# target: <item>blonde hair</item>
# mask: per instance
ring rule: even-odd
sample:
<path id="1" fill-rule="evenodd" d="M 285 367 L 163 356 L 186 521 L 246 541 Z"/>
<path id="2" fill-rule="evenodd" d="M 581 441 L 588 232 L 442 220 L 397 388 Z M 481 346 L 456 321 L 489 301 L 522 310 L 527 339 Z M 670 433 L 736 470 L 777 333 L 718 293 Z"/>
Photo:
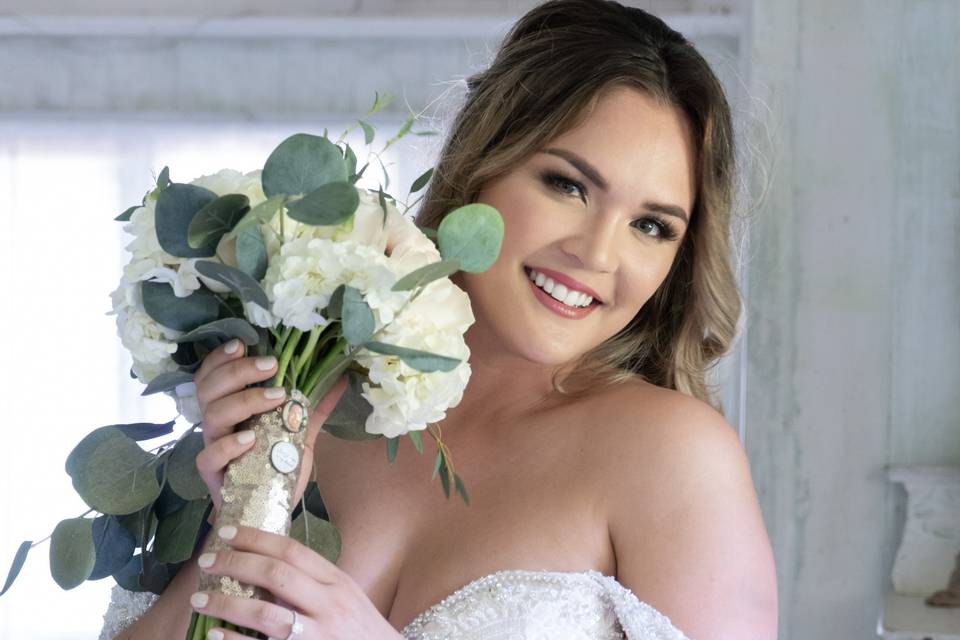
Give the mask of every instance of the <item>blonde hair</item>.
<path id="1" fill-rule="evenodd" d="M 662 104 L 675 106 L 686 115 L 696 150 L 696 195 L 689 226 L 665 281 L 624 329 L 557 370 L 552 380 L 555 392 L 571 397 L 636 377 L 696 397 L 722 410 L 705 378 L 708 369 L 731 348 L 742 306 L 732 261 L 729 233 L 735 188 L 735 159 L 731 113 L 723 88 L 706 61 L 683 36 L 649 13 L 608 0 L 551 0 L 533 8 L 513 25 L 487 69 L 467 77 L 467 97 L 450 128 L 416 219 L 418 224 L 435 228 L 449 210 L 475 201 L 486 181 L 508 172 L 550 140 L 582 122 L 607 90 L 623 86 L 640 90 Z"/>

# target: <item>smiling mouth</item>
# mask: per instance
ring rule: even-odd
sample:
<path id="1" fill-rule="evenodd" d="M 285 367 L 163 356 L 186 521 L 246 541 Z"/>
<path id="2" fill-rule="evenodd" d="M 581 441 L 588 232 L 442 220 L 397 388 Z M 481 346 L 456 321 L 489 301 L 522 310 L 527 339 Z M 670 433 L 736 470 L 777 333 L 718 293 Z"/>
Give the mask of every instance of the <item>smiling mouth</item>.
<path id="1" fill-rule="evenodd" d="M 592 307 L 601 306 L 603 303 L 594 297 L 591 302 L 591 303 L 583 307 L 570 307 L 572 308 L 587 309 Z M 530 276 L 532 269 L 526 265 L 522 265 L 522 271 L 526 279 L 530 281 Z M 545 295 L 552 297 L 551 293 L 548 292 L 531 281 L 532 286 L 537 286 Z"/>

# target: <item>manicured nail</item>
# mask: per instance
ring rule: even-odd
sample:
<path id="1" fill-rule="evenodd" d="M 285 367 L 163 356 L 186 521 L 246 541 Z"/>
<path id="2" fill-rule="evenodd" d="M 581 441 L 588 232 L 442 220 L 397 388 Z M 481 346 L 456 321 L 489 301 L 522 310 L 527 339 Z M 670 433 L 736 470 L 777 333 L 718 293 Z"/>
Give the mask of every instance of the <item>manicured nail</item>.
<path id="1" fill-rule="evenodd" d="M 229 540 L 234 538 L 237 532 L 236 527 L 231 525 L 226 525 L 219 528 L 218 533 L 219 537 L 225 539 Z"/>
<path id="2" fill-rule="evenodd" d="M 224 634 L 220 630 L 214 629 L 208 630 L 207 637 L 206 635 L 207 640 L 223 640 Z"/>
<path id="3" fill-rule="evenodd" d="M 224 350 L 227 354 L 231 354 L 235 353 L 238 349 L 240 345 L 239 339 L 234 339 L 225 344 Z"/>
<path id="4" fill-rule="evenodd" d="M 255 433 L 251 430 L 244 430 L 237 434 L 237 439 L 238 443 L 246 445 L 254 441 L 255 437 Z"/>
<path id="5" fill-rule="evenodd" d="M 192 594 L 190 598 L 191 605 L 196 608 L 203 608 L 208 604 L 209 598 L 208 594 L 201 592 L 197 592 Z"/>
<path id="6" fill-rule="evenodd" d="M 205 568 L 209 567 L 213 565 L 216 558 L 216 553 L 204 553 L 198 557 L 197 563 L 200 567 Z"/>
<path id="7" fill-rule="evenodd" d="M 276 364 L 276 358 L 273 356 L 261 356 L 256 358 L 256 367 L 260 370 L 266 371 L 272 369 Z"/>
<path id="8" fill-rule="evenodd" d="M 283 398 L 286 392 L 284 387 L 269 387 L 264 390 L 264 396 L 268 399 L 276 399 Z"/>

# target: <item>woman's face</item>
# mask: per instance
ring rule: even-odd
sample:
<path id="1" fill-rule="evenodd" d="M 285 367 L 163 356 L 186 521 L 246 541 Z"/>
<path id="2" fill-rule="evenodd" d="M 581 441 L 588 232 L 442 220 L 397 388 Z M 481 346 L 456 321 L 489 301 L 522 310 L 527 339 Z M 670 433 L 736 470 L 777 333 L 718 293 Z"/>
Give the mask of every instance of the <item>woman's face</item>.
<path id="1" fill-rule="evenodd" d="M 580 126 L 550 141 L 514 170 L 486 184 L 476 200 L 494 206 L 502 215 L 505 227 L 501 252 L 495 264 L 484 273 L 458 273 L 454 279 L 469 293 L 477 323 L 471 330 L 480 341 L 490 340 L 492 349 L 506 349 L 530 361 L 547 365 L 560 365 L 591 349 L 624 328 L 665 279 L 687 229 L 695 195 L 694 150 L 685 117 L 677 108 L 661 106 L 636 89 L 616 88 L 600 98 L 594 110 Z M 573 307 L 556 299 L 557 295 L 574 304 L 585 299 L 569 290 L 594 292 L 594 301 L 587 307 Z M 547 288 L 554 282 L 552 295 L 532 282 L 530 272 Z M 557 286 L 566 282 L 566 294 Z"/>

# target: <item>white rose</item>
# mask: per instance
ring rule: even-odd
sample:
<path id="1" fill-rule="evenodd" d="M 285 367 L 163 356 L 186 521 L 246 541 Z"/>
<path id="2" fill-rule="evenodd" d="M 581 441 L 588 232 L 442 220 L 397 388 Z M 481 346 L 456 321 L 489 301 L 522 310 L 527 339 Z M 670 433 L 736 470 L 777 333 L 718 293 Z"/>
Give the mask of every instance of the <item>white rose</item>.
<path id="1" fill-rule="evenodd" d="M 180 336 L 182 332 L 165 327 L 152 319 L 143 309 L 139 282 L 123 282 L 110 294 L 113 308 L 107 315 L 116 315 L 118 334 L 124 347 L 130 352 L 133 360 L 133 372 L 141 382 L 147 383 L 161 373 L 178 370 L 178 365 L 170 358 L 179 345 L 172 340 Z"/>

